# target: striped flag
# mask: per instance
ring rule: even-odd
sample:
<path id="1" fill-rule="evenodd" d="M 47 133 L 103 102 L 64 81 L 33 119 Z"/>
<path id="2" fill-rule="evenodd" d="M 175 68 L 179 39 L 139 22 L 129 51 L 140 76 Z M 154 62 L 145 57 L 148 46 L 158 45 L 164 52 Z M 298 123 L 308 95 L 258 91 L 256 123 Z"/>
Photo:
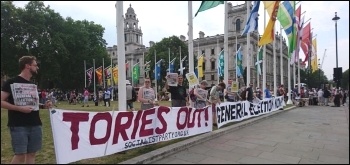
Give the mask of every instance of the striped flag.
<path id="1" fill-rule="evenodd" d="M 258 53 L 257 58 L 257 62 L 255 64 L 257 71 L 259 74 L 260 76 L 262 74 L 261 67 L 260 63 L 261 64 L 262 63 L 263 55 L 263 51 L 262 47 L 260 47 Z"/>
<path id="2" fill-rule="evenodd" d="M 270 12 L 271 14 L 271 15 L 268 23 L 261 38 L 260 39 L 258 44 L 259 46 L 264 45 L 271 43 L 274 39 L 275 32 L 274 31 L 274 27 L 276 20 L 277 15 L 280 1 L 273 1 L 271 5 L 272 6 L 265 6 L 265 7 L 269 14 Z M 264 1 L 264 3 L 266 2 L 268 1 Z M 267 7 L 269 8 L 266 8 Z"/>
<path id="3" fill-rule="evenodd" d="M 251 12 L 247 22 L 244 29 L 242 33 L 242 35 L 252 32 L 258 29 L 258 12 L 260 4 L 260 1 L 254 1 L 254 4 Z"/>
<path id="4" fill-rule="evenodd" d="M 93 67 L 89 68 L 87 71 L 86 69 L 86 73 L 88 77 L 89 83 L 88 85 L 89 87 L 92 81 L 92 77 Z"/>
<path id="5" fill-rule="evenodd" d="M 155 78 L 156 80 L 160 80 L 161 66 L 162 59 L 160 60 L 156 63 L 155 74 Z"/>
<path id="6" fill-rule="evenodd" d="M 290 59 L 292 52 L 296 51 L 295 50 L 296 44 L 296 31 L 297 29 L 295 27 L 295 1 L 284 1 L 280 6 L 278 12 L 277 17 L 287 36 L 289 44 L 289 51 L 288 56 Z"/>
<path id="7" fill-rule="evenodd" d="M 241 47 L 240 47 L 237 52 L 236 55 L 237 60 L 237 64 L 236 71 L 237 77 L 241 77 L 243 74 L 242 58 L 242 56 Z"/>
<path id="8" fill-rule="evenodd" d="M 198 13 L 204 11 L 215 7 L 221 4 L 224 4 L 224 1 L 202 1 L 202 2 L 199 9 L 198 10 L 195 15 L 195 17 L 196 17 Z"/>
<path id="9" fill-rule="evenodd" d="M 223 77 L 224 75 L 224 50 L 222 50 L 219 55 L 218 66 L 218 77 Z"/>

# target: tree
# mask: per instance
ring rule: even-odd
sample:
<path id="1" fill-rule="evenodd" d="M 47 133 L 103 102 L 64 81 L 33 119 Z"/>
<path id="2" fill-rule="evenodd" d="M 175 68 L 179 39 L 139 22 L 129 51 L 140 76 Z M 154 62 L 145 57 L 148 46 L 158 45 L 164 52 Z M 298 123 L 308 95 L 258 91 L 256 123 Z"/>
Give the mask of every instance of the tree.
<path id="1" fill-rule="evenodd" d="M 323 70 L 317 69 L 319 70 L 317 70 L 313 72 L 308 73 L 308 71 L 306 70 L 300 70 L 300 79 L 302 83 L 306 83 L 307 84 L 309 88 L 320 88 L 322 83 L 323 84 L 324 84 L 328 82 L 328 80 L 326 76 L 325 75 Z"/>
<path id="2" fill-rule="evenodd" d="M 188 59 L 188 49 L 187 45 L 176 36 L 170 36 L 172 37 L 164 38 L 159 42 L 153 45 L 149 50 L 146 56 L 145 57 L 146 61 L 151 61 L 150 66 L 151 69 L 150 76 L 151 79 L 155 79 L 154 68 L 155 64 L 154 59 L 155 52 L 156 54 L 157 63 L 160 59 L 163 59 L 161 66 L 161 72 L 160 76 L 162 80 L 163 81 L 158 81 L 158 85 L 163 86 L 164 86 L 166 73 L 167 68 L 168 70 L 169 63 L 169 59 L 168 61 L 169 56 L 168 49 L 170 48 L 171 53 L 170 54 L 170 58 L 171 60 L 176 57 L 176 59 L 174 63 L 174 68 L 176 72 L 180 67 L 180 46 L 181 48 L 181 58 L 187 57 Z M 188 60 L 186 61 L 185 59 L 184 63 L 184 67 L 188 68 Z M 184 70 L 184 74 L 186 73 Z"/>
<path id="3" fill-rule="evenodd" d="M 344 73 L 343 71 L 341 82 L 341 87 L 344 89 L 349 89 L 349 69 L 347 69 Z"/>

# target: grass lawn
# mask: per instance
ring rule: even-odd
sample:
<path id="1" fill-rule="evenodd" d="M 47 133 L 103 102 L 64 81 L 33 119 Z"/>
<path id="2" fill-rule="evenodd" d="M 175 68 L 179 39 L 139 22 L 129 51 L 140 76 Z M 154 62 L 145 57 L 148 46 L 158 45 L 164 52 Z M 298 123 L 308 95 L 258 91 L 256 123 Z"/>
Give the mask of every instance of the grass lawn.
<path id="1" fill-rule="evenodd" d="M 192 137 L 182 138 L 158 143 L 145 146 L 129 150 L 126 151 L 126 154 L 118 154 L 118 153 L 103 157 L 83 160 L 73 163 L 76 164 L 113 164 L 121 162 L 165 146 L 171 144 L 187 139 Z M 36 163 L 43 164 L 54 164 L 56 163 L 52 133 L 49 114 L 47 110 L 40 110 L 40 115 L 43 125 L 43 146 L 41 150 L 37 153 L 36 159 Z M 13 153 L 11 145 L 11 140 L 7 124 L 8 119 L 7 114 L 7 110 L 1 108 L 1 164 L 6 164 L 10 163 L 13 156 Z M 81 107 L 82 104 L 70 105 L 65 101 L 61 101 L 57 108 L 69 110 L 95 111 L 110 111 L 118 108 L 118 101 L 112 101 L 110 107 L 100 106 L 95 106 L 93 102 L 89 102 L 90 107 Z M 166 101 L 158 102 L 162 106 L 170 106 L 170 102 Z M 136 109 L 140 109 L 140 103 L 135 101 L 134 106 Z M 230 123 L 224 126 L 228 126 L 239 122 L 233 122 L 235 123 Z M 213 130 L 216 130 L 218 128 L 213 126 Z M 285 108 L 290 107 L 288 104 Z"/>

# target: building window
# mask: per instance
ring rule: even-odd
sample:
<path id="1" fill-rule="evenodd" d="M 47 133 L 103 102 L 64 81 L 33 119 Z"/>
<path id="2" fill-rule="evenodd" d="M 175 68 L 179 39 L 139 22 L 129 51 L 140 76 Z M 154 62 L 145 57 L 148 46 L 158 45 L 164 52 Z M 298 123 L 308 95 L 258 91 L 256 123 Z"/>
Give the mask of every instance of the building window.
<path id="1" fill-rule="evenodd" d="M 139 37 L 137 33 L 136 36 L 136 42 L 139 43 Z"/>
<path id="2" fill-rule="evenodd" d="M 214 78 L 214 74 L 211 74 L 211 80 L 214 80 L 215 76 Z"/>
<path id="3" fill-rule="evenodd" d="M 139 59 L 137 59 L 136 61 L 138 64 L 139 60 Z"/>
<path id="4" fill-rule="evenodd" d="M 129 28 L 129 24 L 127 22 L 126 27 Z"/>
<path id="5" fill-rule="evenodd" d="M 205 54 L 205 50 L 202 50 L 202 55 Z"/>
<path id="6" fill-rule="evenodd" d="M 240 47 L 240 44 L 237 44 L 237 51 Z"/>
<path id="7" fill-rule="evenodd" d="M 225 49 L 223 48 L 221 48 L 221 51 Z"/>
<path id="8" fill-rule="evenodd" d="M 239 32 L 240 32 L 241 28 L 240 23 L 241 23 L 239 18 L 238 20 L 237 18 L 236 23 L 236 31 Z"/>
<path id="9" fill-rule="evenodd" d="M 125 51 L 127 51 L 127 47 L 125 47 Z"/>
<path id="10" fill-rule="evenodd" d="M 215 61 L 211 61 L 211 70 L 215 70 Z"/>
<path id="11" fill-rule="evenodd" d="M 136 24 L 134 22 L 133 27 L 135 30 L 136 28 Z"/>
<path id="12" fill-rule="evenodd" d="M 215 54 L 214 49 L 213 47 L 211 50 L 211 55 L 214 55 Z"/>
<path id="13" fill-rule="evenodd" d="M 125 42 L 127 42 L 127 34 L 124 34 Z"/>
<path id="14" fill-rule="evenodd" d="M 111 53 L 114 55 L 112 56 L 115 56 L 115 52 Z"/>
<path id="15" fill-rule="evenodd" d="M 205 62 L 203 62 L 202 67 L 205 72 Z"/>

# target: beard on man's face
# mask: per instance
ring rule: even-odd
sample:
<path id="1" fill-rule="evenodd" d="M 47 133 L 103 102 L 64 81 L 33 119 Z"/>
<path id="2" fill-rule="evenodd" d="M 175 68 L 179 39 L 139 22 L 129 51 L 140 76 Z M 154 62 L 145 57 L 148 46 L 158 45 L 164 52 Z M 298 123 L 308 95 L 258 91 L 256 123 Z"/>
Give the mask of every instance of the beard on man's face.
<path id="1" fill-rule="evenodd" d="M 30 74 L 31 72 L 32 76 L 34 76 L 38 74 L 36 69 L 36 71 L 35 71 L 32 69 L 30 69 Z"/>

